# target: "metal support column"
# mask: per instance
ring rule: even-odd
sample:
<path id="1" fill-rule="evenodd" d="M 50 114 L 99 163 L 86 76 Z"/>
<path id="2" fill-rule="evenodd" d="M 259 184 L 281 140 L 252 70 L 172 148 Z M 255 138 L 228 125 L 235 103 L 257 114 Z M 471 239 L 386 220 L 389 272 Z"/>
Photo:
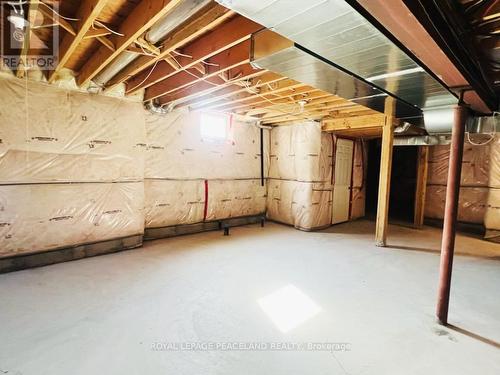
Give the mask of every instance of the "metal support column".
<path id="1" fill-rule="evenodd" d="M 437 317 L 442 324 L 447 324 L 451 282 L 453 260 L 456 230 L 461 174 L 465 130 L 468 110 L 465 106 L 460 104 L 455 108 L 454 121 L 452 131 L 452 142 L 450 148 L 450 153 L 448 177 L 447 182 L 446 199 L 444 219 L 441 252 L 437 308 Z"/>

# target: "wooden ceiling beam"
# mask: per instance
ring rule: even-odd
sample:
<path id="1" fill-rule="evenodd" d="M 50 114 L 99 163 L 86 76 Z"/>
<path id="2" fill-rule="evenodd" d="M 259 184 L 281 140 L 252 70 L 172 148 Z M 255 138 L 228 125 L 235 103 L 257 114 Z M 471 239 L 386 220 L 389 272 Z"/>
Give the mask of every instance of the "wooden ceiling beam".
<path id="1" fill-rule="evenodd" d="M 37 0 L 35 2 L 39 4 L 38 10 L 45 16 L 53 20 L 53 22 L 60 26 L 70 34 L 74 36 L 76 33 L 72 24 L 63 18 L 59 17 L 49 5 Z"/>
<path id="2" fill-rule="evenodd" d="M 307 104 L 304 105 L 304 109 L 309 110 L 315 110 L 325 108 L 332 105 L 332 103 L 342 103 L 346 105 L 349 104 L 355 107 L 356 103 L 351 103 L 340 97 L 333 95 L 325 93 L 325 96 L 320 97 L 316 99 L 307 99 Z M 273 106 L 267 107 L 262 107 L 247 111 L 244 115 L 253 116 L 262 115 L 267 114 L 273 111 Z"/>
<path id="3" fill-rule="evenodd" d="M 284 93 L 278 98 L 271 98 L 265 99 L 260 96 L 255 95 L 249 98 L 245 98 L 245 101 L 250 99 L 250 102 L 246 103 L 238 103 L 242 100 L 235 100 L 236 103 L 232 103 L 223 108 L 219 108 L 218 110 L 227 111 L 232 111 L 239 113 L 255 109 L 266 108 L 275 105 L 285 105 L 297 100 L 297 96 L 301 99 L 311 99 L 321 97 L 327 97 L 331 95 L 322 91 L 300 84 L 302 85 L 292 89 L 288 92 L 285 90 L 278 90 L 269 92 L 271 95 Z"/>
<path id="4" fill-rule="evenodd" d="M 178 108 L 199 105 L 206 102 L 206 104 L 226 98 L 241 92 L 247 92 L 246 88 L 239 85 L 236 83 L 246 82 L 252 89 L 258 86 L 253 82 L 274 82 L 284 78 L 274 73 L 263 70 L 256 74 L 246 75 L 241 75 L 237 80 L 226 82 L 220 77 L 221 85 L 215 88 L 211 83 L 204 81 L 199 82 L 190 86 L 184 90 L 174 92 L 161 97 L 160 104 L 164 105 L 173 104 Z"/>
<path id="5" fill-rule="evenodd" d="M 86 84 L 100 72 L 122 52 L 139 38 L 145 32 L 149 29 L 161 18 L 173 10 L 182 0 L 142 0 L 137 5 L 118 28 L 117 32 L 124 35 L 122 36 L 112 34 L 110 40 L 116 48 L 112 51 L 103 45 L 97 51 L 84 65 L 77 76 L 77 82 L 78 86 L 82 86 Z"/>
<path id="6" fill-rule="evenodd" d="M 192 20 L 170 35 L 162 42 L 162 46 L 159 47 L 160 51 L 159 55 L 154 57 L 150 56 L 142 56 L 131 63 L 114 77 L 106 84 L 106 88 L 109 90 L 126 81 L 148 68 L 153 66 L 156 62 L 169 56 L 174 50 L 178 49 L 194 40 L 210 30 L 216 27 L 234 15 L 234 13 L 223 7 L 215 3 L 211 3 L 208 8 L 204 8 L 199 16 Z M 141 81 L 136 81 L 136 83 L 131 83 L 131 87 Z"/>
<path id="7" fill-rule="evenodd" d="M 382 127 L 385 123 L 385 114 L 371 114 L 373 115 L 350 117 L 341 117 L 327 118 L 323 119 L 322 124 L 322 130 L 329 132 L 342 130 L 357 129 L 378 127 Z"/>
<path id="8" fill-rule="evenodd" d="M 180 89 L 203 81 L 207 81 L 207 79 L 218 75 L 233 68 L 240 67 L 240 71 L 242 75 L 248 75 L 259 72 L 261 70 L 254 69 L 249 63 L 250 40 L 247 40 L 226 50 L 208 59 L 207 74 L 203 76 L 199 75 L 187 70 L 182 70 L 162 81 L 154 85 L 147 88 L 144 95 L 144 100 L 146 101 L 158 98 Z M 173 69 L 171 66 L 169 69 Z"/>
<path id="9" fill-rule="evenodd" d="M 239 109 L 247 108 L 260 103 L 272 105 L 269 101 L 278 100 L 280 99 L 290 101 L 287 97 L 294 95 L 310 92 L 312 89 L 302 83 L 287 78 L 276 82 L 271 86 L 263 85 L 255 92 L 242 91 L 231 97 L 211 103 L 207 105 L 198 105 L 193 108 L 198 109 L 202 108 L 227 112 L 238 112 Z"/>
<path id="10" fill-rule="evenodd" d="M 252 33 L 262 29 L 262 26 L 241 16 L 237 16 L 223 24 L 214 30 L 202 36 L 180 50 L 178 54 L 173 53 L 171 56 L 175 58 L 185 70 L 195 65 L 203 62 L 245 41 L 248 41 Z M 150 87 L 176 74 L 177 71 L 164 61 L 159 61 L 155 69 L 149 71 L 145 71 L 131 78 L 127 84 L 127 94 L 131 94 L 140 89 Z M 248 44 L 247 57 L 248 61 L 250 52 L 250 44 Z"/>
<path id="11" fill-rule="evenodd" d="M 76 17 L 79 21 L 76 22 L 75 30 L 75 34 L 66 33 L 63 38 L 59 48 L 59 60 L 55 69 L 50 72 L 48 78 L 48 82 L 53 82 L 58 73 L 67 63 L 69 59 L 83 39 L 87 36 L 94 22 L 108 1 L 109 0 L 83 0 L 80 4 L 80 6 L 77 12 Z M 102 35 L 102 29 L 100 34 L 96 36 L 103 37 L 110 33 Z"/>

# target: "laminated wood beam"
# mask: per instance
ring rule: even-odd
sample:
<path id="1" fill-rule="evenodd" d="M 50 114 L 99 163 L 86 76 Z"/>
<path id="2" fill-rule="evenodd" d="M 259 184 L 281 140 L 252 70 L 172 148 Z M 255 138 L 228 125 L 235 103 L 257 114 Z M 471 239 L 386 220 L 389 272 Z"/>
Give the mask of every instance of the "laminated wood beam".
<path id="1" fill-rule="evenodd" d="M 179 30 L 175 31 L 164 40 L 159 48 L 160 52 L 158 56 L 142 56 L 131 63 L 114 77 L 105 85 L 108 90 L 113 88 L 117 85 L 128 80 L 132 77 L 153 66 L 156 62 L 169 56 L 174 51 L 189 43 L 227 20 L 235 14 L 223 7 L 215 3 L 211 3 L 208 8 L 204 8 L 202 14 L 198 17 L 182 26 Z M 131 84 L 132 88 L 139 80 Z"/>
<path id="2" fill-rule="evenodd" d="M 386 116 L 382 114 L 372 114 L 372 115 L 352 117 L 338 118 L 325 118 L 322 123 L 322 127 L 323 131 L 329 132 L 342 130 L 357 129 L 370 128 L 377 127 L 381 128 L 385 125 L 386 121 Z"/>
<path id="3" fill-rule="evenodd" d="M 179 51 L 182 54 L 171 54 L 185 70 L 209 59 L 211 64 L 218 64 L 210 60 L 216 56 L 227 50 L 231 49 L 236 46 L 241 45 L 246 41 L 248 41 L 245 62 L 249 62 L 250 50 L 250 44 L 249 39 L 251 34 L 263 28 L 256 23 L 241 16 L 237 16 L 218 27 L 214 30 L 200 37 Z M 178 73 L 171 65 L 161 60 L 154 69 L 140 73 L 128 81 L 126 93 L 130 94 L 140 89 L 149 87 L 156 85 L 152 92 L 155 92 L 155 97 L 163 96 L 167 91 L 161 92 L 161 82 Z"/>
<path id="4" fill-rule="evenodd" d="M 182 0 L 142 0 L 137 5 L 118 28 L 117 32 L 124 36 L 115 35 L 111 35 L 110 40 L 116 49 L 113 51 L 103 45 L 90 58 L 84 65 L 77 76 L 77 83 L 80 87 L 86 84 L 99 73 L 121 53 L 139 38 L 145 32 L 161 18 L 173 10 Z"/>
<path id="5" fill-rule="evenodd" d="M 95 35 L 99 31 L 98 37 L 103 37 L 109 34 L 110 32 L 104 29 L 98 30 L 90 30 L 94 22 L 108 1 L 109 0 L 85 0 L 81 2 L 76 15 L 77 20 L 75 27 L 75 34 L 67 32 L 63 38 L 59 48 L 59 60 L 55 69 L 50 72 L 48 78 L 48 82 L 53 82 L 59 71 L 65 66 L 69 59 L 83 39 L 89 36 L 89 31 L 93 31 Z M 107 34 L 103 34 L 104 30 Z"/>
<path id="6" fill-rule="evenodd" d="M 418 149 L 417 167 L 416 190 L 415 194 L 414 215 L 414 226 L 418 228 L 422 228 L 424 221 L 424 211 L 425 207 L 426 193 L 428 170 L 428 166 L 429 146 L 419 146 Z"/>
<path id="7" fill-rule="evenodd" d="M 152 100 L 197 83 L 207 80 L 233 68 L 240 67 L 240 71 L 242 75 L 249 75 L 260 71 L 253 68 L 249 63 L 249 58 L 250 40 L 246 40 L 212 57 L 208 60 L 207 73 L 203 76 L 196 74 L 191 71 L 181 70 L 158 83 L 146 89 L 144 96 L 144 101 Z M 169 66 L 168 69 L 172 70 L 173 68 Z"/>

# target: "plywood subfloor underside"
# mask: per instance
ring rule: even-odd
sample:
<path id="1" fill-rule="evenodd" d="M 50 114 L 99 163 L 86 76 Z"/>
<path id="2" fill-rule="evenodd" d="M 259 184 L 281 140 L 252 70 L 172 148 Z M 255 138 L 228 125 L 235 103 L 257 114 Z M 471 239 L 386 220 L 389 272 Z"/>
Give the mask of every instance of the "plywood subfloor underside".
<path id="1" fill-rule="evenodd" d="M 500 374 L 500 329 L 499 310 L 500 261 L 493 259 L 456 256 L 449 321 L 465 331 L 460 332 L 435 324 L 434 313 L 439 256 L 431 249 L 439 246 L 440 230 L 429 228 L 421 231 L 391 226 L 389 240 L 392 248 L 378 248 L 373 245 L 373 224 L 365 220 L 333 227 L 323 232 L 308 233 L 271 223 L 264 228 L 253 226 L 232 229 L 230 237 L 224 237 L 219 231 L 150 242 L 140 249 L 9 274 L 0 275 L 0 322 L 0 371 L 15 374 L 154 374 L 372 374 Z M 151 351 L 151 343 L 158 342 L 349 342 L 351 350 L 347 352 L 265 352 L 221 351 L 181 352 Z M 298 288 L 323 309 L 320 313 L 286 334 L 279 331 L 258 305 L 257 300 L 287 285 Z M 492 249 L 495 245 L 474 239 L 459 237 L 458 248 Z"/>

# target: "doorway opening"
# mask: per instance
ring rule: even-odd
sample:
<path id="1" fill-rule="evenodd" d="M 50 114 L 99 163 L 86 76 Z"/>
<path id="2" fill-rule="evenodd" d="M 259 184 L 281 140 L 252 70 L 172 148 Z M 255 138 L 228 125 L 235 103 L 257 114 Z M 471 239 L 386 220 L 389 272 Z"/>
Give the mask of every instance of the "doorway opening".
<path id="1" fill-rule="evenodd" d="M 389 218 L 390 220 L 408 223 L 413 223 L 414 217 L 414 207 L 416 188 L 418 153 L 418 147 L 412 146 L 394 146 L 393 151 L 389 208 Z M 378 190 L 380 169 L 381 141 L 380 139 L 369 141 L 367 179 L 366 206 L 366 216 L 371 219 L 375 219 L 377 210 L 378 198 Z"/>

